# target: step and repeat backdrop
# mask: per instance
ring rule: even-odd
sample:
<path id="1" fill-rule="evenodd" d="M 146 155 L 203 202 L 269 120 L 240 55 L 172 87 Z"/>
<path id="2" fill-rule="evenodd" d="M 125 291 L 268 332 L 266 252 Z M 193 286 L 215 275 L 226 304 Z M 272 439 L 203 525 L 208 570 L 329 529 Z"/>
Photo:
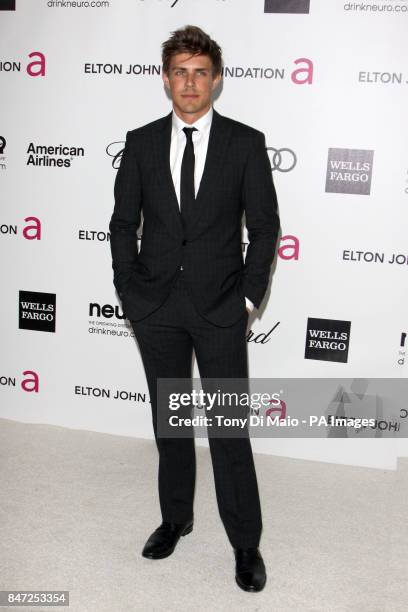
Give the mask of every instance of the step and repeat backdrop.
<path id="1" fill-rule="evenodd" d="M 113 187 L 126 132 L 169 113 L 172 106 L 162 83 L 160 45 L 175 29 L 188 24 L 201 26 L 223 47 L 224 80 L 213 101 L 218 112 L 264 131 L 279 204 L 282 229 L 271 283 L 261 309 L 249 319 L 247 334 L 250 375 L 257 378 L 402 378 L 408 374 L 407 228 L 408 216 L 408 67 L 408 1 L 402 0 L 355 2 L 327 0 L 0 0 L 0 221 L 1 295 L 0 417 L 34 423 L 45 423 L 153 439 L 149 398 L 140 353 L 113 286 L 108 226 L 113 207 Z M 395 466 L 396 457 L 407 453 L 406 440 L 380 439 L 382 430 L 391 434 L 396 424 L 378 420 L 372 431 L 373 440 L 254 440 L 254 450 L 356 464 Z M 244 256 L 248 242 L 245 228 L 241 240 Z M 193 375 L 200 375 L 194 362 Z"/>

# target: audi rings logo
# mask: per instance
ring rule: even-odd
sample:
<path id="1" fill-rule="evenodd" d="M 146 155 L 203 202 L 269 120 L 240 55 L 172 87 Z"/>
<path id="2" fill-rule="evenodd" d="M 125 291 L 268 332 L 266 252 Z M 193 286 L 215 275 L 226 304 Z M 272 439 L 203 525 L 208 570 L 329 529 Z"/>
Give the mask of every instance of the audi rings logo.
<path id="1" fill-rule="evenodd" d="M 119 168 L 122 155 L 124 148 L 124 141 L 117 141 L 109 144 L 106 148 L 106 152 L 108 156 L 112 158 L 112 166 L 115 170 Z"/>
<path id="2" fill-rule="evenodd" d="M 297 157 L 294 151 L 288 148 L 277 149 L 273 147 L 267 147 L 268 155 L 270 159 L 272 171 L 277 170 L 281 172 L 288 172 L 292 170 L 295 166 L 297 162 Z M 269 151 L 273 152 L 271 155 Z"/>

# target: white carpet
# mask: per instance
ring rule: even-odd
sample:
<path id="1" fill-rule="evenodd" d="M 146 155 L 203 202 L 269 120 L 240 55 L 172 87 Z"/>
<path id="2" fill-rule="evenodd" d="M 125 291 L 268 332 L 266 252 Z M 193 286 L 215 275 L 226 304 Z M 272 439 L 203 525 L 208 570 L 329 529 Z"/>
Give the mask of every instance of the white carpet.
<path id="1" fill-rule="evenodd" d="M 161 522 L 156 486 L 157 454 L 154 442 L 53 426 L 25 424 L 0 418 L 0 547 L 1 563 L 0 590 L 70 590 L 70 607 L 14 607 L 9 609 L 28 611 L 66 610 L 70 612 L 194 611 L 353 612 L 407 612 L 408 605 L 408 459 L 400 459 L 398 472 L 255 455 L 262 506 L 264 528 L 260 547 L 268 572 L 267 585 L 261 593 L 245 593 L 235 584 L 233 553 L 218 514 L 209 450 L 197 447 L 198 470 L 195 503 L 195 521 L 193 533 L 181 539 L 173 555 L 166 559 L 154 561 L 142 558 L 140 552 L 148 536 Z"/>

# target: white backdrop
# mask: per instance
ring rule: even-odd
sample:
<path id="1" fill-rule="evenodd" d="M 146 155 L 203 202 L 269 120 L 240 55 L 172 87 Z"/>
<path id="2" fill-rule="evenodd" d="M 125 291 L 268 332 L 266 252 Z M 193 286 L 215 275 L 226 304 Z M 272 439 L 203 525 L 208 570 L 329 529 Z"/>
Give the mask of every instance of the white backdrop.
<path id="1" fill-rule="evenodd" d="M 0 141 L 0 242 L 2 269 L 0 387 L 1 417 L 34 423 L 46 423 L 147 438 L 153 438 L 148 392 L 138 348 L 124 319 L 112 282 L 108 224 L 113 209 L 114 155 L 122 148 L 126 132 L 166 114 L 172 109 L 160 78 L 160 45 L 174 29 L 190 23 L 202 27 L 222 46 L 226 70 L 223 87 L 213 104 L 218 111 L 265 132 L 279 203 L 283 237 L 280 247 L 297 243 L 299 249 L 280 250 L 269 295 L 256 317 L 250 318 L 247 336 L 251 377 L 406 377 L 407 367 L 404 342 L 407 329 L 407 225 L 408 217 L 407 102 L 407 1 L 348 3 L 337 0 L 310 0 L 292 0 L 112 0 L 101 2 L 17 0 L 15 10 L 0 10 L 0 76 L 1 98 Z M 257 440 L 253 442 L 254 451 L 361 465 L 395 468 L 397 456 L 407 454 L 406 440 Z M 347 361 L 340 349 L 304 358 L 309 327 L 324 330 L 327 322 L 350 322 Z M 36 222 L 37 232 L 24 229 Z M 23 383 L 33 377 L 38 384 Z"/>

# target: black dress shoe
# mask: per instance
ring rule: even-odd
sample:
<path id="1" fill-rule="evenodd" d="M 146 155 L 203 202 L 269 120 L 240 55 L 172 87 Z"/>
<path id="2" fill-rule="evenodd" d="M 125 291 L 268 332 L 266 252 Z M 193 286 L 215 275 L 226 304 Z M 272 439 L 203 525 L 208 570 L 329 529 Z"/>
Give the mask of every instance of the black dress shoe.
<path id="1" fill-rule="evenodd" d="M 168 522 L 164 521 L 151 535 L 148 539 L 143 549 L 142 554 L 145 557 L 151 559 L 159 559 L 164 558 L 172 554 L 180 537 L 191 533 L 193 526 L 193 521 L 189 521 L 181 524 Z"/>
<path id="2" fill-rule="evenodd" d="M 247 549 L 237 548 L 239 549 L 234 549 L 236 561 L 236 582 L 244 591 L 255 592 L 260 591 L 264 588 L 266 581 L 266 572 L 263 560 L 258 548 L 245 548 Z"/>

